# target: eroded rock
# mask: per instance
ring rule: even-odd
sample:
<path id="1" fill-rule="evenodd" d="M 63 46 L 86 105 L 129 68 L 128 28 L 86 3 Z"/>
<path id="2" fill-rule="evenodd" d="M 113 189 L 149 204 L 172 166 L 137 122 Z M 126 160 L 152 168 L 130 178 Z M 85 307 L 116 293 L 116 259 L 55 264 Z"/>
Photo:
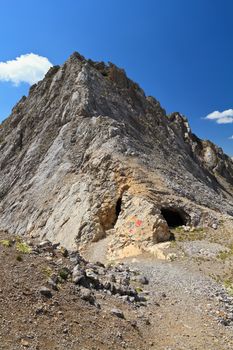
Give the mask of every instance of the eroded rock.
<path id="1" fill-rule="evenodd" d="M 55 249 L 46 239 L 56 245 L 61 243 L 64 258 L 68 256 L 66 249 L 84 248 L 89 244 L 112 234 L 112 241 L 108 252 L 110 257 L 115 258 L 139 254 L 143 251 L 150 251 L 156 243 L 170 240 L 169 224 L 162 214 L 162 208 L 181 214 L 184 225 L 218 227 L 223 215 L 229 219 L 233 214 L 233 162 L 222 150 L 208 141 L 202 141 L 192 134 L 187 119 L 179 113 L 174 113 L 168 116 L 157 100 L 146 96 L 139 86 L 128 78 L 123 70 L 112 64 L 107 65 L 102 62 L 94 62 L 74 53 L 62 67 L 53 67 L 46 75 L 44 79 L 30 89 L 29 96 L 22 99 L 14 108 L 10 117 L 3 122 L 0 129 L 0 228 L 14 234 L 43 238 L 43 245 L 37 249 L 45 249 L 50 254 Z M 78 263 L 78 256 L 71 257 Z"/>

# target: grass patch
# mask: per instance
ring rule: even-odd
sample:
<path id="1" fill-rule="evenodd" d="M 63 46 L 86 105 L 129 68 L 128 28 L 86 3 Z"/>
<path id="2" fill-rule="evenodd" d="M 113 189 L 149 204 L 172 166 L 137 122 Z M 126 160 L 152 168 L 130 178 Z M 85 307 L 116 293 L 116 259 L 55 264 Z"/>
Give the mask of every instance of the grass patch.
<path id="1" fill-rule="evenodd" d="M 193 228 L 192 227 L 190 231 L 185 231 L 183 226 L 179 226 L 174 229 L 172 229 L 172 234 L 173 232 L 176 241 L 188 241 L 203 240 L 206 238 L 206 234 L 205 230 L 201 227 Z"/>
<path id="2" fill-rule="evenodd" d="M 233 275 L 231 270 L 231 273 L 225 274 L 222 276 L 221 276 L 218 274 L 213 274 L 213 273 L 209 275 L 210 277 L 225 288 L 227 293 L 229 294 L 229 296 L 233 297 Z"/>
<path id="3" fill-rule="evenodd" d="M 42 268 L 42 272 L 47 278 L 51 277 L 52 273 L 53 272 L 51 268 L 47 266 L 43 267 Z"/>
<path id="4" fill-rule="evenodd" d="M 17 242 L 16 245 L 16 250 L 21 253 L 23 254 L 27 254 L 31 252 L 31 248 L 24 242 Z"/>
<path id="5" fill-rule="evenodd" d="M 227 291 L 230 296 L 233 296 L 233 285 L 232 280 L 228 279 L 224 281 L 224 287 L 225 287 Z"/>
<path id="6" fill-rule="evenodd" d="M 0 244 L 4 247 L 12 247 L 13 245 L 13 241 L 11 240 L 0 240 Z"/>
<path id="7" fill-rule="evenodd" d="M 59 271 L 59 275 L 63 280 L 67 280 L 70 274 L 70 272 L 68 268 L 64 267 L 65 268 L 61 268 Z"/>
<path id="8" fill-rule="evenodd" d="M 176 248 L 177 246 L 177 241 L 175 240 L 171 240 L 170 243 L 170 248 Z"/>
<path id="9" fill-rule="evenodd" d="M 184 231 L 184 230 L 183 226 L 179 226 L 173 229 L 172 230 L 173 233 L 179 233 Z"/>
<path id="10" fill-rule="evenodd" d="M 223 260 L 223 261 L 227 259 L 231 254 L 228 253 L 230 252 L 224 251 L 222 252 L 220 252 L 217 256 L 217 258 Z"/>
<path id="11" fill-rule="evenodd" d="M 217 256 L 217 258 L 224 261 L 229 258 L 233 256 L 233 244 L 231 244 L 230 246 L 229 244 L 229 248 L 230 250 L 228 251 L 224 251 L 220 252 Z"/>
<path id="12" fill-rule="evenodd" d="M 174 253 L 170 253 L 169 255 L 168 253 L 167 259 L 172 262 L 176 260 L 177 259 L 177 255 Z"/>

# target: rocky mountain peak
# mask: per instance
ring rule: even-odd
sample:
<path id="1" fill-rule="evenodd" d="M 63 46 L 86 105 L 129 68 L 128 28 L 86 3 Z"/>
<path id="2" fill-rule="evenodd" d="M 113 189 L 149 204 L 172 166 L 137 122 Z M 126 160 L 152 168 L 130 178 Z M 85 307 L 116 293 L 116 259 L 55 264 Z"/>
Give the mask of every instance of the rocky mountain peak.
<path id="1" fill-rule="evenodd" d="M 1 124 L 0 132 L 0 229 L 16 234 L 45 237 L 55 242 L 60 242 L 69 248 L 76 246 L 83 248 L 90 242 L 109 236 L 112 240 L 109 246 L 109 253 L 113 255 L 128 254 L 152 249 L 155 243 L 169 239 L 170 235 L 169 225 L 176 223 L 197 226 L 217 226 L 223 215 L 230 219 L 233 214 L 233 161 L 211 142 L 201 140 L 192 133 L 186 118 L 177 112 L 167 116 L 165 111 L 154 97 L 147 97 L 139 86 L 127 77 L 125 71 L 111 63 L 107 64 L 86 59 L 75 51 L 62 66 L 55 66 L 50 69 L 43 80 L 32 86 L 27 97 L 23 97 L 13 109 L 11 115 Z"/>

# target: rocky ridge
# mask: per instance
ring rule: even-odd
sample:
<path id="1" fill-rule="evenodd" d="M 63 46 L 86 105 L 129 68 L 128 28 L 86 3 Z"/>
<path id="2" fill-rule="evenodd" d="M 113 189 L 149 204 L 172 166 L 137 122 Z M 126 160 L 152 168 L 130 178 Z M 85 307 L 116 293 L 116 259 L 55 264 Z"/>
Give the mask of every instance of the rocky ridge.
<path id="1" fill-rule="evenodd" d="M 233 212 L 233 164 L 231 159 L 220 149 L 209 141 L 202 141 L 191 132 L 187 119 L 177 112 L 167 116 L 165 111 L 153 97 L 146 96 L 140 87 L 126 76 L 125 72 L 114 65 L 88 60 L 75 52 L 61 67 L 57 66 L 50 69 L 43 81 L 31 87 L 28 97 L 23 97 L 13 109 L 9 118 L 2 123 L 0 130 L 0 228 L 12 234 L 27 235 L 62 243 L 65 247 L 72 249 L 77 246 L 81 249 L 85 248 L 89 242 L 94 242 L 111 235 L 113 240 L 109 247 L 109 255 L 115 257 L 122 255 L 134 255 L 144 250 L 152 250 L 155 243 L 170 239 L 169 218 L 185 225 L 218 227 L 221 220 L 232 220 Z"/>

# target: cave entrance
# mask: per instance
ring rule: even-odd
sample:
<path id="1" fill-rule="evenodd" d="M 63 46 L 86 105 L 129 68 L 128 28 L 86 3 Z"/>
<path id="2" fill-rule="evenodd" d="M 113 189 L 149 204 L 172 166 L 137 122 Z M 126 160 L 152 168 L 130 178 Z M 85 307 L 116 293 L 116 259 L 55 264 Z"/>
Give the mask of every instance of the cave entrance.
<path id="1" fill-rule="evenodd" d="M 117 200 L 115 212 L 116 216 L 116 220 L 117 219 L 121 211 L 122 201 L 122 199 L 120 198 Z"/>
<path id="2" fill-rule="evenodd" d="M 120 197 L 117 201 L 115 208 L 115 219 L 113 223 L 113 227 L 114 227 L 116 223 L 121 212 L 122 202 L 122 198 Z"/>
<path id="3" fill-rule="evenodd" d="M 170 228 L 174 228 L 180 226 L 185 225 L 187 224 L 187 220 L 185 216 L 185 213 L 182 213 L 179 209 L 171 208 L 162 208 L 161 211 L 162 216 L 163 216 L 167 223 Z"/>

